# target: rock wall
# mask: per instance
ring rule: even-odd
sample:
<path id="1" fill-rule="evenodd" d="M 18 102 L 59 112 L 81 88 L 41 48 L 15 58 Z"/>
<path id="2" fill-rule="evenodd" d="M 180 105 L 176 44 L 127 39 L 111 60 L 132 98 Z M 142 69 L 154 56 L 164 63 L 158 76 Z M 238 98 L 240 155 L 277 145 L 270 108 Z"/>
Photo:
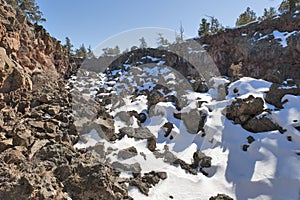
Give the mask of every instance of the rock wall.
<path id="1" fill-rule="evenodd" d="M 54 78 L 62 75 L 69 74 L 71 69 L 76 67 L 76 62 L 69 55 L 66 48 L 57 40 L 49 35 L 43 27 L 29 22 L 24 15 L 24 14 L 19 11 L 14 10 L 11 6 L 7 4 L 5 0 L 0 0 L 0 47 L 4 48 L 9 58 L 20 64 L 26 73 L 30 75 L 35 72 L 40 72 L 47 71 L 49 76 L 51 74 Z"/>
<path id="2" fill-rule="evenodd" d="M 119 172 L 99 161 L 87 151 L 75 149 L 73 145 L 78 141 L 79 136 L 73 121 L 70 91 L 67 88 L 67 80 L 63 78 L 70 75 L 77 67 L 80 60 L 70 57 L 66 49 L 54 38 L 49 35 L 42 26 L 30 24 L 23 15 L 17 12 L 3 0 L 0 0 L 0 175 L 0 199 L 8 200 L 17 198 L 22 200 L 33 199 L 131 199 L 127 193 L 127 186 L 119 178 Z"/>
<path id="3" fill-rule="evenodd" d="M 267 78 L 269 75 L 279 71 L 282 78 L 289 78 L 300 79 L 300 13 L 287 14 L 268 20 L 260 22 L 255 22 L 248 25 L 222 31 L 216 34 L 195 39 L 202 44 L 205 44 L 205 48 L 209 53 L 213 59 L 220 71 L 224 75 L 231 75 L 230 66 L 234 64 L 242 63 L 241 75 L 259 78 Z M 285 47 L 281 45 L 281 41 L 273 35 L 273 31 L 286 32 L 291 32 L 295 31 L 295 33 L 287 38 L 287 46 Z"/>

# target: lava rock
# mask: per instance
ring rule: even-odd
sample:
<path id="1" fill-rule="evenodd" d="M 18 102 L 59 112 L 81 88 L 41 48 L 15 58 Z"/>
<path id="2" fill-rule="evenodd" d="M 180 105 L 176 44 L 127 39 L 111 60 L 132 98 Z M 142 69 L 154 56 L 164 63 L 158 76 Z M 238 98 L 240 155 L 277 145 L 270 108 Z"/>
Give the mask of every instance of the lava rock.
<path id="1" fill-rule="evenodd" d="M 133 147 L 131 147 L 124 149 L 123 149 L 119 151 L 117 156 L 119 157 L 117 158 L 128 159 L 138 155 L 137 149 L 136 148 L 132 146 Z"/>

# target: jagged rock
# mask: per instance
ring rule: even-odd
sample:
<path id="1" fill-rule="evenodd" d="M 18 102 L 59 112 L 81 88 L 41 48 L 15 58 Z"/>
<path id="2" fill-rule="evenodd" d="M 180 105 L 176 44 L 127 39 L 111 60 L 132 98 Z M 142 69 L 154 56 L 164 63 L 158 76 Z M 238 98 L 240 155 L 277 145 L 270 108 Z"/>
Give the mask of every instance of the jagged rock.
<path id="1" fill-rule="evenodd" d="M 165 127 L 165 132 L 164 137 L 168 137 L 174 127 L 172 123 L 168 122 L 166 122 L 163 126 L 164 129 Z"/>
<path id="2" fill-rule="evenodd" d="M 156 158 L 163 158 L 163 160 L 164 162 L 172 164 L 174 161 L 178 159 L 171 151 L 170 152 L 168 146 L 165 145 L 164 147 L 164 151 L 165 152 L 161 153 L 157 151 L 153 152 L 153 154 L 154 154 Z"/>
<path id="3" fill-rule="evenodd" d="M 131 180 L 129 184 L 131 185 L 129 186 L 136 186 L 142 194 L 147 195 L 148 195 L 149 191 L 149 187 L 148 187 L 147 183 L 137 180 L 133 179 L 134 180 Z"/>
<path id="4" fill-rule="evenodd" d="M 131 136 L 135 134 L 135 131 L 133 127 L 124 127 L 120 129 L 119 130 L 118 139 L 122 139 L 125 135 L 129 135 Z"/>
<path id="5" fill-rule="evenodd" d="M 211 167 L 211 162 L 212 158 L 210 156 L 206 156 L 204 153 L 199 150 L 197 150 L 193 155 L 193 165 L 196 167 L 200 166 L 201 168 L 205 167 L 206 168 Z"/>
<path id="6" fill-rule="evenodd" d="M 128 126 L 133 124 L 133 120 L 129 112 L 125 111 L 121 111 L 119 112 L 115 115 L 115 119 L 117 117 L 119 117 L 120 120 L 126 123 L 127 127 Z"/>
<path id="7" fill-rule="evenodd" d="M 51 115 L 57 115 L 60 111 L 60 107 L 58 106 L 49 106 L 48 108 L 47 106 L 46 112 Z"/>
<path id="8" fill-rule="evenodd" d="M 147 127 L 138 127 L 140 128 L 135 128 L 135 133 L 132 137 L 136 138 L 137 139 L 149 139 L 154 137 L 154 136 L 151 132 Z"/>
<path id="9" fill-rule="evenodd" d="M 264 108 L 264 103 L 262 99 L 260 98 L 254 98 L 251 94 L 248 98 L 244 99 L 235 99 L 232 103 L 232 104 L 226 107 L 225 110 L 225 114 L 228 119 L 232 120 L 236 123 L 244 124 L 247 120 L 262 113 Z"/>
<path id="10" fill-rule="evenodd" d="M 10 164 L 17 164 L 24 163 L 26 159 L 25 157 L 20 151 L 12 149 L 11 147 L 10 149 L 8 149 L 3 152 L 2 151 L 2 155 L 4 155 L 4 159 L 3 157 L 5 163 Z"/>
<path id="11" fill-rule="evenodd" d="M 248 136 L 247 139 L 248 143 L 250 144 L 256 140 L 251 136 Z"/>
<path id="12" fill-rule="evenodd" d="M 153 186 L 154 186 L 159 183 L 160 180 L 165 180 L 167 177 L 167 173 L 165 172 L 156 172 L 152 171 L 148 173 L 145 173 L 143 177 L 142 177 L 140 173 L 136 174 L 135 173 L 135 177 L 129 180 L 129 185 L 132 186 L 136 186 L 139 190 L 142 193 L 148 196 L 149 190 Z"/>
<path id="13" fill-rule="evenodd" d="M 43 103 L 49 103 L 49 102 L 51 99 L 50 95 L 46 94 L 43 94 L 39 99 L 40 102 Z"/>
<path id="14" fill-rule="evenodd" d="M 91 148 L 101 157 L 99 158 L 105 158 L 107 153 L 109 153 L 105 151 L 105 147 L 104 142 L 97 142 L 94 147 Z"/>
<path id="15" fill-rule="evenodd" d="M 116 137 L 114 129 L 114 120 L 111 118 L 107 118 L 99 117 L 99 118 L 92 121 L 88 123 L 83 124 L 83 127 L 76 126 L 80 129 L 78 131 L 82 133 L 88 133 L 92 131 L 93 129 L 97 131 L 98 135 L 102 138 L 106 139 L 108 141 L 113 141 L 117 138 Z"/>
<path id="16" fill-rule="evenodd" d="M 206 116 L 207 115 L 202 115 L 200 111 L 197 110 L 199 109 L 192 109 L 187 113 L 174 114 L 174 116 L 177 115 L 176 117 L 181 118 L 179 119 L 183 120 L 184 124 L 186 127 L 188 132 L 193 134 L 197 134 L 199 130 L 201 130 L 203 127 L 205 122 Z"/>
<path id="17" fill-rule="evenodd" d="M 134 147 L 128 147 L 130 148 L 123 149 L 118 152 L 118 158 L 127 159 L 129 159 L 130 158 L 138 155 L 137 149 Z"/>
<path id="18" fill-rule="evenodd" d="M 20 65 L 13 61 L 8 57 L 4 48 L 0 47 L 0 92 L 7 93 L 14 91 L 20 88 L 32 89 L 32 82 L 28 74 L 24 73 L 24 70 Z"/>
<path id="19" fill-rule="evenodd" d="M 120 131 L 119 138 L 125 137 L 123 136 L 127 135 L 129 138 L 142 139 L 149 139 L 154 137 L 154 136 L 147 127 L 131 128 L 133 127 L 124 127 L 119 130 L 119 133 Z"/>
<path id="20" fill-rule="evenodd" d="M 243 126 L 245 129 L 254 133 L 263 132 L 271 131 L 275 130 L 279 130 L 280 128 L 281 127 L 273 122 L 273 121 L 266 117 L 261 117 L 259 118 L 253 118 L 248 120 Z"/>
<path id="21" fill-rule="evenodd" d="M 29 157 L 30 160 L 33 156 L 34 156 L 37 151 L 38 151 L 43 147 L 49 142 L 50 142 L 49 140 L 45 139 L 43 140 L 36 140 L 30 149 L 30 153 L 28 157 Z"/>
<path id="22" fill-rule="evenodd" d="M 45 122 L 44 125 L 45 130 L 49 133 L 55 133 L 56 131 L 57 124 L 56 126 L 54 123 L 50 122 Z"/>
<path id="23" fill-rule="evenodd" d="M 294 84 L 281 84 L 273 83 L 270 88 L 265 97 L 266 102 L 271 104 L 277 107 L 278 108 L 283 108 L 283 102 L 281 102 L 282 97 L 287 94 L 298 95 L 300 95 L 300 87 Z"/>
<path id="24" fill-rule="evenodd" d="M 254 133 L 270 131 L 277 130 L 281 130 L 282 128 L 278 125 L 271 121 L 267 116 L 267 114 L 262 115 L 263 116 L 257 116 L 260 114 L 264 111 L 264 106 L 263 108 L 264 103 L 262 99 L 257 97 L 258 98 L 254 98 L 251 94 L 248 98 L 244 99 L 236 99 L 228 106 L 224 109 L 224 113 L 228 119 L 235 121 L 233 122 L 239 124 L 240 124 L 247 130 Z"/>
<path id="25" fill-rule="evenodd" d="M 192 167 L 191 165 L 180 159 L 176 159 L 173 163 L 173 164 L 177 164 L 180 165 L 181 168 L 185 170 L 191 174 L 196 175 L 198 174 L 197 170 Z"/>
<path id="26" fill-rule="evenodd" d="M 153 152 L 154 150 L 155 152 L 157 141 L 155 137 L 150 137 L 152 138 L 148 138 L 147 141 L 147 148 L 151 151 Z"/>
<path id="27" fill-rule="evenodd" d="M 112 163 L 111 166 L 116 169 L 122 169 L 122 170 L 136 173 L 140 173 L 141 172 L 141 168 L 139 163 L 135 162 L 137 163 L 131 164 L 127 164 L 121 163 L 117 161 L 116 161 Z"/>
<path id="28" fill-rule="evenodd" d="M 13 137 L 12 144 L 15 146 L 23 146 L 27 147 L 32 146 L 30 145 L 34 142 L 34 138 L 31 134 L 31 131 L 29 130 L 25 130 L 21 132 L 17 132 Z"/>
<path id="29" fill-rule="evenodd" d="M 12 144 L 12 139 L 7 139 L 5 140 L 1 140 L 0 143 L 0 153 L 4 151 L 9 148 L 13 147 Z"/>
<path id="30" fill-rule="evenodd" d="M 35 128 L 43 130 L 44 128 L 44 122 L 40 121 L 28 121 L 28 124 Z"/>
<path id="31" fill-rule="evenodd" d="M 219 194 L 216 196 L 210 197 L 209 200 L 235 200 L 227 195 L 223 194 Z"/>

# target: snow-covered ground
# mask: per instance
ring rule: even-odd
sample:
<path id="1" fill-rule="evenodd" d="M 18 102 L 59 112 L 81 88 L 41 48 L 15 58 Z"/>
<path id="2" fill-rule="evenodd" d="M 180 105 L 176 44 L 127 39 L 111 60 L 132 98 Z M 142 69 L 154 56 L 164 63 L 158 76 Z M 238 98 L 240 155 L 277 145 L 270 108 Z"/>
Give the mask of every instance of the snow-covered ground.
<path id="1" fill-rule="evenodd" d="M 166 144 L 173 154 L 190 164 L 194 153 L 198 149 L 212 158 L 212 167 L 207 169 L 208 177 L 201 174 L 195 175 L 189 174 L 179 166 L 171 165 L 163 161 L 163 158 L 156 158 L 152 152 L 147 148 L 147 141 L 125 137 L 112 143 L 100 138 L 95 130 L 85 135 L 85 142 L 81 141 L 74 146 L 78 148 L 84 148 L 95 145 L 99 141 L 104 142 L 105 148 L 112 148 L 117 150 L 107 156 L 112 160 L 130 164 L 139 162 L 143 173 L 154 170 L 167 172 L 168 178 L 160 182 L 154 187 L 150 189 L 149 196 L 142 195 L 136 187 L 129 187 L 129 195 L 136 199 L 162 200 L 173 199 L 198 200 L 207 199 L 220 193 L 224 193 L 236 199 L 249 199 L 276 200 L 300 199 L 300 155 L 296 154 L 300 152 L 300 132 L 293 127 L 300 125 L 300 97 L 291 95 L 284 96 L 288 101 L 281 110 L 275 110 L 272 105 L 265 103 L 264 107 L 272 110 L 271 119 L 287 130 L 284 134 L 277 131 L 258 133 L 251 133 L 226 118 L 222 113 L 225 107 L 231 103 L 236 98 L 247 98 L 250 94 L 256 97 L 264 97 L 272 83 L 266 81 L 245 77 L 228 85 L 228 94 L 224 100 L 217 100 L 218 84 L 224 84 L 228 82 L 225 78 L 213 78 L 213 87 L 206 93 L 196 93 L 186 86 L 186 80 L 178 80 L 178 75 L 160 63 L 155 66 L 143 68 L 134 67 L 130 70 L 112 72 L 112 76 L 119 73 L 119 77 L 111 80 L 101 74 L 96 78 L 89 80 L 90 84 L 113 91 L 113 103 L 124 102 L 118 106 L 107 105 L 111 115 L 116 116 L 120 111 L 137 111 L 137 113 L 146 112 L 148 108 L 147 96 L 143 95 L 133 98 L 133 91 L 151 90 L 159 83 L 170 89 L 169 93 L 164 95 L 175 95 L 179 99 L 184 99 L 185 104 L 180 112 L 187 112 L 193 109 L 197 109 L 207 115 L 206 122 L 204 127 L 205 137 L 201 137 L 201 131 L 197 134 L 190 134 L 181 119 L 176 119 L 173 114 L 178 112 L 174 104 L 170 102 L 160 102 L 156 104 L 152 115 L 147 114 L 147 120 L 140 125 L 149 129 L 157 138 L 157 152 L 163 152 Z M 117 151 L 133 146 L 137 149 L 138 155 L 128 159 L 121 159 L 117 157 Z M 171 133 L 173 139 L 164 137 L 162 127 L 167 122 L 171 122 L 174 126 Z M 119 118 L 115 117 L 115 132 L 128 125 Z M 247 136 L 252 136 L 255 140 L 249 147 L 247 151 L 242 151 L 242 146 L 247 143 Z M 136 118 L 132 117 L 130 125 L 135 128 L 139 126 Z M 128 177 L 132 173 L 122 171 L 122 177 Z M 93 99 L 96 95 L 95 87 L 90 94 Z M 83 81 L 78 88 L 83 89 L 87 87 Z M 287 136 L 291 136 L 292 141 L 287 141 Z M 205 103 L 198 105 L 199 100 Z M 76 82 L 76 76 L 72 81 Z M 239 92 L 234 92 L 237 88 Z"/>

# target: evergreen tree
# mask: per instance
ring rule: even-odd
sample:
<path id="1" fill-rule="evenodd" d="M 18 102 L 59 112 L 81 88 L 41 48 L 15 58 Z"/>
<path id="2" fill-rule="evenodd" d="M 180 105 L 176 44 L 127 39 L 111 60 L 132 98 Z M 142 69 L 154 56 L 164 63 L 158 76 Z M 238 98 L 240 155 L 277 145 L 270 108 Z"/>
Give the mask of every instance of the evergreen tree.
<path id="1" fill-rule="evenodd" d="M 271 8 L 267 9 L 265 7 L 263 16 L 258 18 L 258 19 L 262 21 L 262 20 L 271 19 L 276 15 L 277 15 L 277 11 L 276 10 L 274 7 L 269 7 Z"/>
<path id="2" fill-rule="evenodd" d="M 250 9 L 250 7 L 247 7 L 246 11 L 242 13 L 239 17 L 236 22 L 236 26 L 244 25 L 254 21 L 257 19 L 256 14 L 253 10 Z"/>
<path id="3" fill-rule="evenodd" d="M 87 57 L 90 58 L 95 58 L 95 56 L 92 50 L 91 46 L 90 44 L 87 50 Z"/>
<path id="4" fill-rule="evenodd" d="M 35 0 L 6 0 L 7 3 L 17 10 L 21 10 L 22 12 L 26 14 L 28 20 L 32 22 L 33 23 L 45 22 L 47 20 L 41 16 L 43 16 L 43 14 L 40 10 L 39 6 L 35 3 Z"/>
<path id="5" fill-rule="evenodd" d="M 159 41 L 157 42 L 159 46 L 163 46 L 170 45 L 169 41 L 168 40 L 164 38 L 162 33 L 158 33 L 159 36 L 157 40 Z"/>
<path id="6" fill-rule="evenodd" d="M 179 43 L 183 41 L 184 39 L 184 29 L 182 23 L 183 22 L 180 22 L 179 33 L 179 35 L 175 29 L 175 43 Z"/>
<path id="7" fill-rule="evenodd" d="M 69 37 L 66 37 L 65 40 L 66 42 L 65 47 L 66 47 L 69 54 L 72 54 L 73 53 L 73 49 L 72 51 L 73 45 L 72 46 L 71 41 Z"/>
<path id="8" fill-rule="evenodd" d="M 183 41 L 184 35 L 184 29 L 181 21 L 180 23 L 179 34 L 180 32 L 179 37 L 180 41 Z"/>
<path id="9" fill-rule="evenodd" d="M 118 45 L 116 45 L 115 48 L 107 48 L 109 47 L 102 49 L 103 51 L 103 56 L 112 56 L 119 55 L 120 54 L 120 50 Z"/>
<path id="10" fill-rule="evenodd" d="M 120 49 L 118 45 L 116 45 L 114 49 L 114 53 L 115 55 L 119 55 L 120 53 Z"/>
<path id="11" fill-rule="evenodd" d="M 147 44 L 144 37 L 143 37 L 139 39 L 140 43 L 140 48 L 143 49 L 147 48 Z"/>
<path id="12" fill-rule="evenodd" d="M 200 37 L 203 36 L 207 35 L 209 33 L 210 29 L 210 24 L 207 20 L 206 18 L 202 18 L 200 26 L 198 30 L 198 34 Z"/>
<path id="13" fill-rule="evenodd" d="M 284 13 L 293 12 L 300 6 L 300 0 L 284 0 L 279 7 L 279 9 L 278 9 L 280 13 Z"/>
<path id="14" fill-rule="evenodd" d="M 87 51 L 84 44 L 82 44 L 79 49 L 76 50 L 76 56 L 80 58 L 86 58 L 87 56 Z"/>
<path id="15" fill-rule="evenodd" d="M 218 19 L 212 16 L 209 16 L 210 20 L 210 27 L 209 29 L 211 33 L 215 33 L 223 29 L 223 27 L 219 21 L 218 20 Z"/>

